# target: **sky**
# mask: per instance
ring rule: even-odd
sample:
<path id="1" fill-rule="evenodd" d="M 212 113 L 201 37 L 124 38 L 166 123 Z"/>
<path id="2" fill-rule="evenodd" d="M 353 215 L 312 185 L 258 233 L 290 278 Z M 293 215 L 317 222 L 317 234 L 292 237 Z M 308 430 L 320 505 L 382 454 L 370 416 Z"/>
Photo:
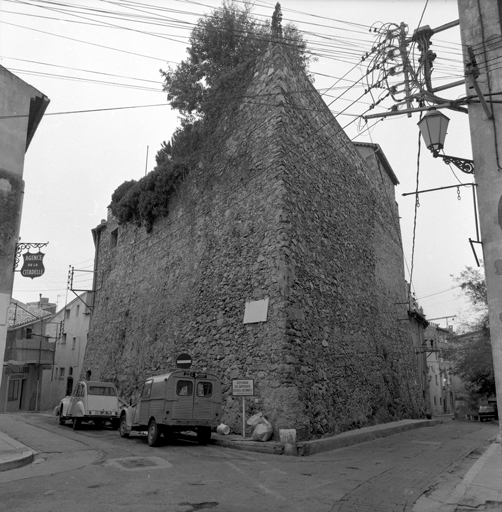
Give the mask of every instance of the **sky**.
<path id="1" fill-rule="evenodd" d="M 73 288 L 84 290 L 91 288 L 94 247 L 91 230 L 106 218 L 112 193 L 124 180 L 139 179 L 155 167 L 155 155 L 179 124 L 179 114 L 168 105 L 159 70 L 176 65 L 185 58 L 189 35 L 198 19 L 220 5 L 220 0 L 65 0 L 0 0 L 0 64 L 47 96 L 51 102 L 27 152 L 24 169 L 25 195 L 20 234 L 22 242 L 50 242 L 44 249 L 45 274 L 33 280 L 16 273 L 12 297 L 25 302 L 37 301 L 40 294 L 61 307 L 75 297 L 67 286 L 70 269 L 74 268 Z M 367 88 L 379 78 L 366 74 L 372 59 L 361 60 L 374 46 L 378 32 L 372 31 L 387 23 L 406 24 L 410 35 L 419 25 L 434 28 L 458 19 L 457 0 L 285 0 L 281 2 L 284 23 L 294 22 L 319 60 L 310 66 L 316 87 L 352 141 L 379 143 L 400 183 L 396 188 L 405 258 L 405 276 L 427 318 L 442 326 L 458 326 L 470 309 L 452 276 L 457 276 L 466 266 L 477 267 L 468 238 L 476 239 L 472 186 L 464 186 L 420 194 L 417 209 L 413 192 L 418 191 L 473 183 L 473 178 L 434 159 L 422 143 L 419 155 L 418 113 L 366 120 L 360 116 L 388 112 L 394 103 L 389 97 L 370 110 L 371 103 L 387 91 Z M 459 26 L 433 35 L 433 48 L 437 55 L 432 76 L 434 86 L 455 82 L 464 78 Z M 444 153 L 465 158 L 472 158 L 467 114 L 443 110 L 450 120 Z M 260 20 L 270 19 L 276 1 L 255 0 L 253 12 Z M 463 86 L 441 92 L 443 98 L 455 99 L 466 95 Z"/>

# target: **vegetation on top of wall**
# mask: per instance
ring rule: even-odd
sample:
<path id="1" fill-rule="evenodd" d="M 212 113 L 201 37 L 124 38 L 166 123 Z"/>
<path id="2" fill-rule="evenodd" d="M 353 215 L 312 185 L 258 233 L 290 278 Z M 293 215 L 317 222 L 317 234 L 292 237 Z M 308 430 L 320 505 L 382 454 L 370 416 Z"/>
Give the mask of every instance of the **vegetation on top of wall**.
<path id="1" fill-rule="evenodd" d="M 163 143 L 156 156 L 156 165 L 153 171 L 138 181 L 128 181 L 119 186 L 113 194 L 110 209 L 120 224 L 129 223 L 145 227 L 149 233 L 156 218 L 168 215 L 169 199 L 179 183 L 200 160 L 205 141 L 214 131 L 223 108 L 228 108 L 229 104 L 238 101 L 242 94 L 249 67 L 266 48 L 271 41 L 281 42 L 290 49 L 297 64 L 306 71 L 310 62 L 316 60 L 307 52 L 306 44 L 295 25 L 288 24 L 283 28 L 281 24 L 282 15 L 280 6 L 277 2 L 271 22 L 263 23 L 253 17 L 248 3 L 242 8 L 233 0 L 224 0 L 222 6 L 199 20 L 190 37 L 190 45 L 187 49 L 188 57 L 175 68 L 161 71 L 164 81 L 164 87 L 169 103 L 184 116 L 169 143 Z"/>

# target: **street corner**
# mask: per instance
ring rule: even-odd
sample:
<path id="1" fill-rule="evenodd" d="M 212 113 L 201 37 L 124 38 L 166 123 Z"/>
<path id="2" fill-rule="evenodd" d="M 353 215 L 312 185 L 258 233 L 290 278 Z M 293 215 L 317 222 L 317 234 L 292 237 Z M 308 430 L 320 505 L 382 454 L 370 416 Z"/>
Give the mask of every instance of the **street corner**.
<path id="1" fill-rule="evenodd" d="M 0 472 L 3 472 L 19 468 L 27 465 L 33 462 L 35 454 L 35 452 L 25 447 L 20 448 L 9 450 L 5 450 L 0 452 Z"/>

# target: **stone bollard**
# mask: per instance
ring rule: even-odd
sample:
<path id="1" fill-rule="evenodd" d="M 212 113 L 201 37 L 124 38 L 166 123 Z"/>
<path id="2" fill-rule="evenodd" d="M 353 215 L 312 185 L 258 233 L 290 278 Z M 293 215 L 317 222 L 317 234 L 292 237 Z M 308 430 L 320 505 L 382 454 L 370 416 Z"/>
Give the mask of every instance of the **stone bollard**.
<path id="1" fill-rule="evenodd" d="M 296 429 L 279 429 L 279 433 L 280 441 L 284 446 L 284 454 L 287 455 L 297 456 L 297 448 L 296 433 Z"/>

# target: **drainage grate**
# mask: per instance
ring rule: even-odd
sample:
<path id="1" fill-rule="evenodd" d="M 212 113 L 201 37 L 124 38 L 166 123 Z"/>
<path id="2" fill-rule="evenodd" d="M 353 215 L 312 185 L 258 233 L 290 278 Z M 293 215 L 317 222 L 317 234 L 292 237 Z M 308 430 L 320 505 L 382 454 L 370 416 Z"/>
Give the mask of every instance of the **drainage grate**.
<path id="1" fill-rule="evenodd" d="M 153 467 L 157 464 L 146 458 L 134 458 L 127 460 L 117 460 L 116 462 L 124 467 L 124 468 L 129 469 L 149 467 Z"/>
<path id="2" fill-rule="evenodd" d="M 129 458 L 113 459 L 106 461 L 105 465 L 111 465 L 117 467 L 121 469 L 130 470 L 148 470 L 154 469 L 169 468 L 173 465 L 166 460 L 159 457 L 127 457 Z"/>

